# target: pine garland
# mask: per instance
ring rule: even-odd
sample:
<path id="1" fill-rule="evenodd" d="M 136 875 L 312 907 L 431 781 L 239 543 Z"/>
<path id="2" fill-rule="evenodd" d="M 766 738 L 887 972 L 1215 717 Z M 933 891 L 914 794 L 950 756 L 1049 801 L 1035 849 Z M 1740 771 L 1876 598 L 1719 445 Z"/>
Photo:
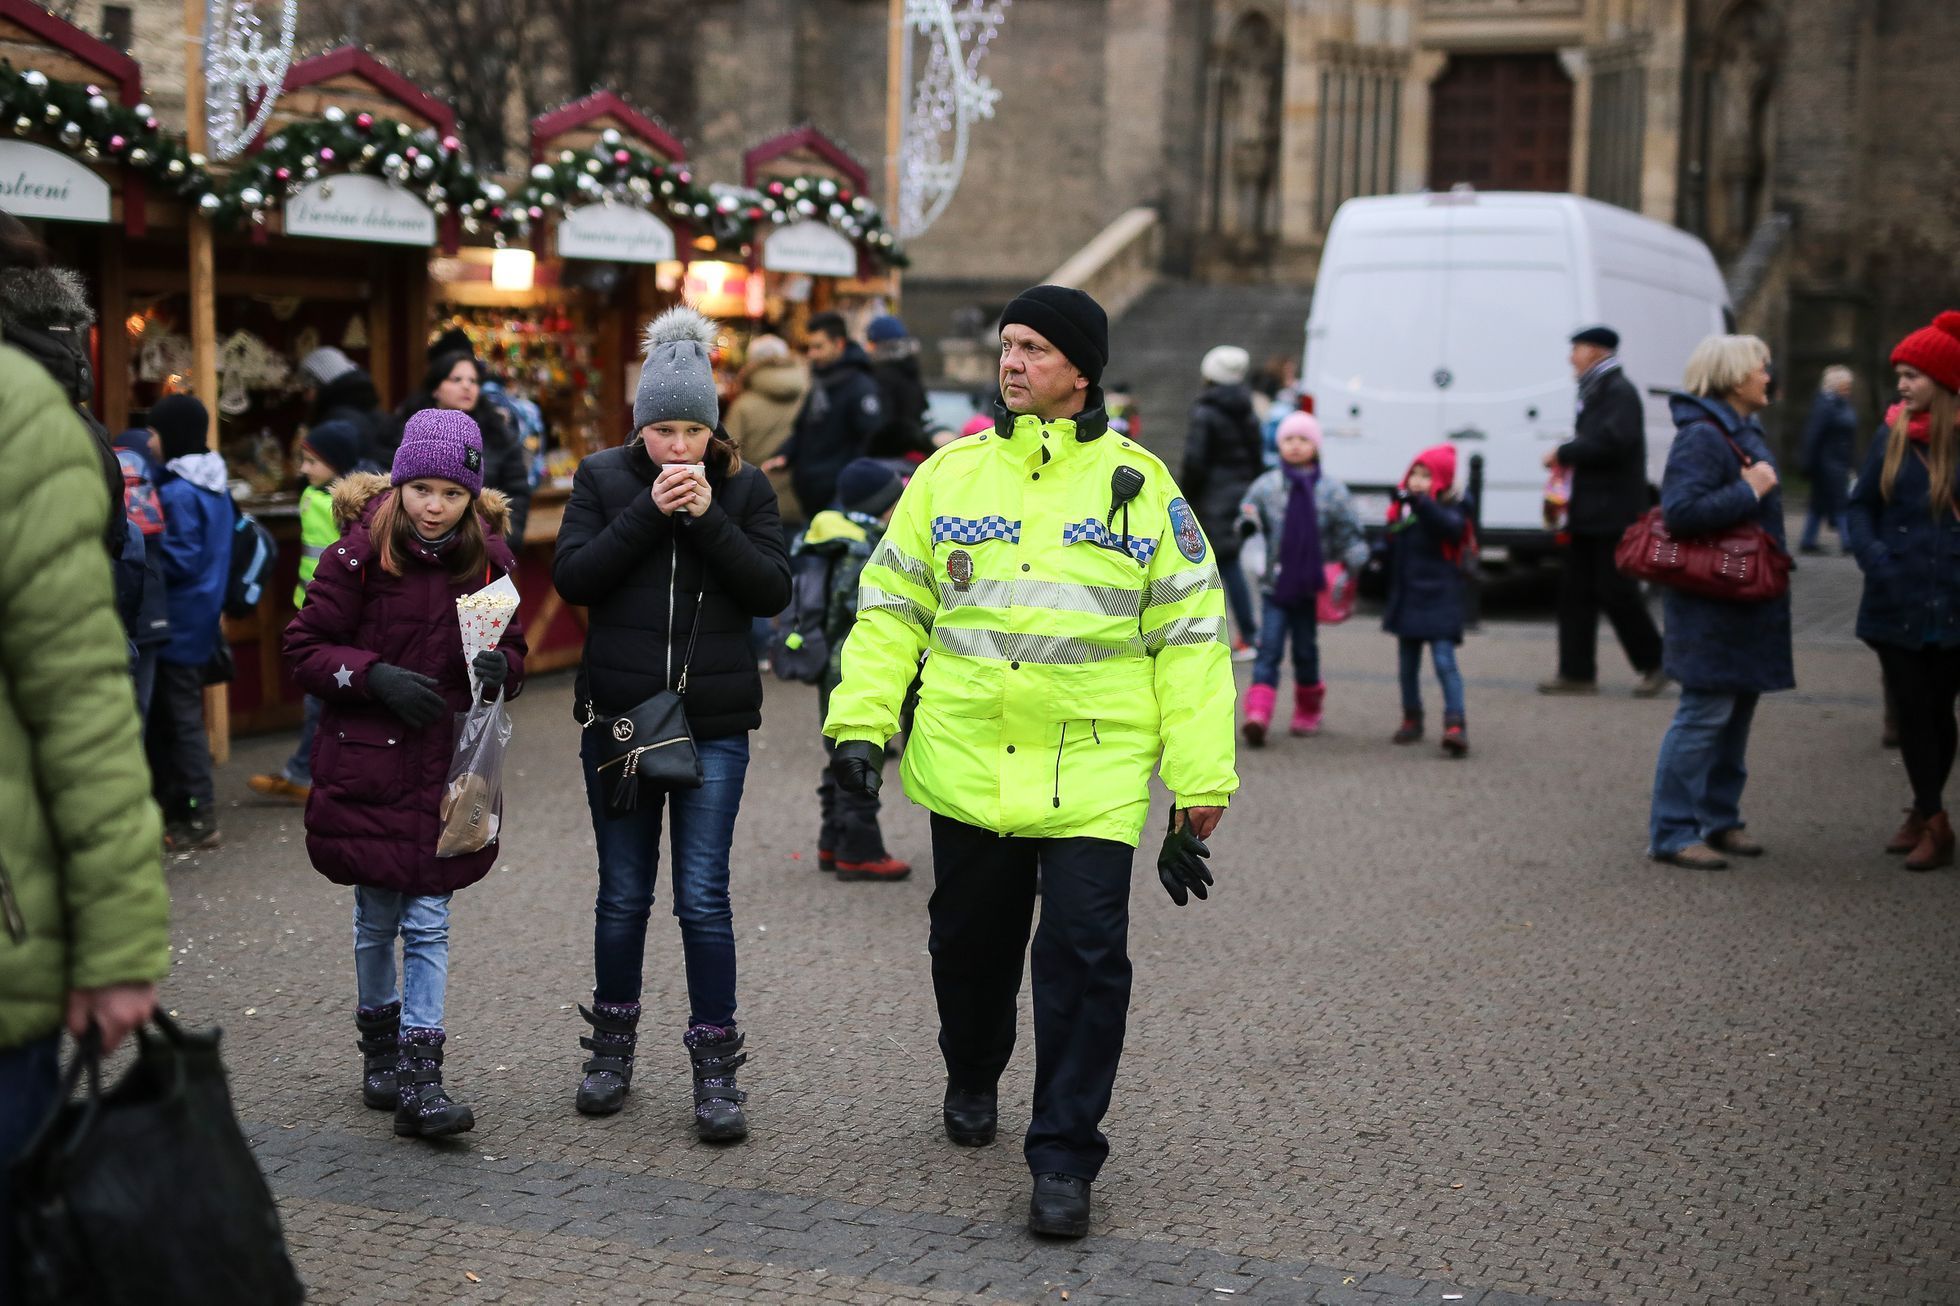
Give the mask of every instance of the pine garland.
<path id="1" fill-rule="evenodd" d="M 37 69 L 18 70 L 10 62 L 0 61 L 0 123 L 16 137 L 30 138 L 86 160 L 122 165 L 156 182 L 166 192 L 199 204 L 212 194 L 213 182 L 205 170 L 205 159 L 188 152 L 179 141 L 163 135 L 158 121 L 148 105 L 125 106 L 112 102 L 99 87 L 52 79 Z"/>

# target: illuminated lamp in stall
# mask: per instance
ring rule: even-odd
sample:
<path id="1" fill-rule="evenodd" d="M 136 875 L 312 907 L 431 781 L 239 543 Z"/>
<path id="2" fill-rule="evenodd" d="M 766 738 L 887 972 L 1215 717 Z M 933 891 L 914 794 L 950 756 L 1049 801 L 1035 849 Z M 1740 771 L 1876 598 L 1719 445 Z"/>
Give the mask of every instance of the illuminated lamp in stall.
<path id="1" fill-rule="evenodd" d="M 705 260 L 688 264 L 683 283 L 683 296 L 699 311 L 711 317 L 731 318 L 748 316 L 748 284 L 751 279 L 747 269 L 740 265 L 723 261 Z"/>
<path id="2" fill-rule="evenodd" d="M 535 282 L 535 255 L 531 250 L 519 248 L 502 248 L 494 251 L 491 269 L 491 284 L 495 290 L 509 292 L 526 292 L 532 290 Z"/>

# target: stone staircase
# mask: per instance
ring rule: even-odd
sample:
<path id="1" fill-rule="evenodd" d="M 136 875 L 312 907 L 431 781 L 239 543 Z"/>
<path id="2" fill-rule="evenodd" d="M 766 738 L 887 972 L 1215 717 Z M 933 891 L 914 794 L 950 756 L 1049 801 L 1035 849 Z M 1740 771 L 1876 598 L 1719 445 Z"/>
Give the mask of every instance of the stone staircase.
<path id="1" fill-rule="evenodd" d="M 1235 344 L 1248 350 L 1255 368 L 1274 355 L 1298 359 L 1303 347 L 1311 290 L 1292 287 L 1211 285 L 1166 281 L 1154 285 L 1111 325 L 1111 363 L 1104 377 L 1107 384 L 1127 382 L 1143 416 L 1143 443 L 1175 470 L 1181 458 L 1191 404 L 1202 386 L 1198 368 L 1204 353 L 1217 344 Z"/>

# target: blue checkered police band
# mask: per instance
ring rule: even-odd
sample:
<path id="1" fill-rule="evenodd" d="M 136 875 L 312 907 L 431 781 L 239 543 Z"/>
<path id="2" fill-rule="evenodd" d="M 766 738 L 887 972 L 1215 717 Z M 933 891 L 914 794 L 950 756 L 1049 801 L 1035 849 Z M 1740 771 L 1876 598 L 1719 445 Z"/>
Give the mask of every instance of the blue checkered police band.
<path id="1" fill-rule="evenodd" d="M 998 540 L 1015 544 L 1019 544 L 1022 522 L 995 515 L 978 518 L 939 516 L 933 518 L 931 526 L 933 544 L 951 543 L 971 545 L 990 540 Z"/>
<path id="2" fill-rule="evenodd" d="M 1063 529 L 1062 542 L 1065 546 L 1084 542 L 1120 552 L 1128 552 L 1140 566 L 1148 567 L 1160 542 L 1156 539 L 1132 535 L 1127 538 L 1127 547 L 1123 537 L 1113 532 L 1100 520 L 1089 519 L 1076 523 L 1065 525 Z"/>

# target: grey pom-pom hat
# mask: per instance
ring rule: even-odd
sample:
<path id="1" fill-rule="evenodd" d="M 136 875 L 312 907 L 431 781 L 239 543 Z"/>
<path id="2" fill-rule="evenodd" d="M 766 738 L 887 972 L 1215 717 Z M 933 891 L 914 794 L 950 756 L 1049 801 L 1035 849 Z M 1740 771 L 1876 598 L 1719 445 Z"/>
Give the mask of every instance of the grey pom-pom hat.
<path id="1" fill-rule="evenodd" d="M 720 330 L 714 322 L 689 306 L 681 305 L 667 311 L 650 323 L 645 336 L 646 356 L 636 390 L 633 414 L 636 431 L 661 421 L 690 421 L 712 428 L 719 427 L 719 401 L 710 354 Z"/>

